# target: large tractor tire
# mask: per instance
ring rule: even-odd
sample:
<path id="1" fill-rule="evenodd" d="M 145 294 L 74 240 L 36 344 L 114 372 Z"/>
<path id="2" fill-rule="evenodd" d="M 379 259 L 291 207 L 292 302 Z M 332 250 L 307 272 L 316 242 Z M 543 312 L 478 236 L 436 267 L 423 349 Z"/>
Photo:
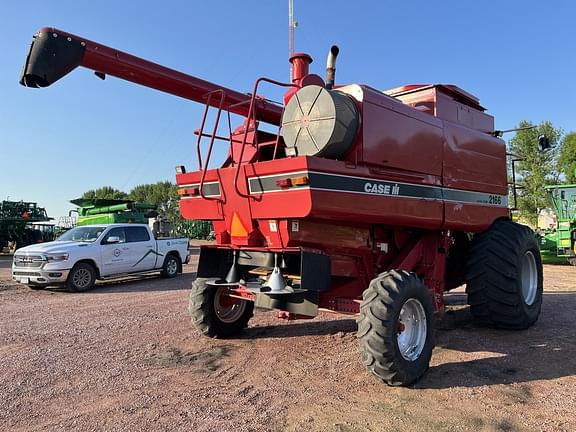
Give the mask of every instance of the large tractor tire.
<path id="1" fill-rule="evenodd" d="M 434 310 L 431 298 L 427 288 L 416 274 L 399 270 L 393 270 L 382 274 L 371 281 L 368 289 L 364 291 L 360 314 L 357 320 L 359 347 L 363 363 L 368 370 L 378 378 L 388 384 L 395 386 L 413 384 L 428 370 L 434 344 L 433 336 L 434 324 Z"/>
<path id="2" fill-rule="evenodd" d="M 467 290 L 471 314 L 478 324 L 492 327 L 508 329 L 525 329 L 531 326 L 537 321 L 541 309 L 543 286 L 543 275 L 541 258 L 537 241 L 531 229 L 508 220 L 496 221 L 489 230 L 474 236 L 467 264 Z"/>
<path id="3" fill-rule="evenodd" d="M 233 336 L 239 333 L 247 326 L 248 322 L 253 315 L 254 302 L 232 298 L 221 294 L 226 288 L 207 285 L 207 280 L 202 278 L 198 278 L 193 282 L 189 302 L 189 312 L 194 327 L 204 335 L 213 338 L 223 338 Z"/>
<path id="4" fill-rule="evenodd" d="M 95 285 L 96 279 L 96 272 L 93 266 L 88 263 L 82 262 L 76 264 L 72 269 L 69 274 L 66 284 L 69 291 L 76 292 L 84 292 L 89 290 Z"/>

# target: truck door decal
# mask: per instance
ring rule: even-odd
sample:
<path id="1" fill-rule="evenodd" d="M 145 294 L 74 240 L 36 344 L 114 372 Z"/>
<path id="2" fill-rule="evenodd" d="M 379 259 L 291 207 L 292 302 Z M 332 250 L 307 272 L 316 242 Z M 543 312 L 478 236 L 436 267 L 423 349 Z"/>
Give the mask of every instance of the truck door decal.
<path id="1" fill-rule="evenodd" d="M 154 254 L 161 257 L 164 255 L 160 253 L 159 253 L 152 249 L 150 249 L 134 264 L 133 263 L 132 267 L 135 267 L 147 257 L 148 255 L 153 254 Z"/>

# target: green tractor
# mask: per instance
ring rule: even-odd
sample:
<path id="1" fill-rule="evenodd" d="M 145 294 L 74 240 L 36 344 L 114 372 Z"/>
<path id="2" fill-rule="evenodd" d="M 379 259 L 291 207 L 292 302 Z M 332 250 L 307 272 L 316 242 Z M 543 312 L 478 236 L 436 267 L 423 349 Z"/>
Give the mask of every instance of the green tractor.
<path id="1" fill-rule="evenodd" d="M 576 265 L 576 185 L 556 185 L 545 187 L 547 192 L 550 205 L 553 209 L 555 218 L 549 223 L 539 223 L 539 227 L 544 228 L 539 235 L 540 248 L 543 255 L 553 256 L 566 258 L 571 265 Z M 545 228 L 541 225 L 547 225 Z"/>
<path id="2" fill-rule="evenodd" d="M 138 203 L 131 200 L 119 199 L 86 199 L 80 198 L 69 201 L 79 207 L 77 210 L 71 210 L 78 213 L 76 225 L 80 226 L 87 225 L 105 224 L 120 223 L 134 223 L 147 224 L 149 218 L 153 218 L 157 216 L 156 206 L 152 204 L 142 203 Z"/>
<path id="3" fill-rule="evenodd" d="M 4 200 L 0 204 L 0 253 L 7 247 L 9 252 L 13 252 L 17 249 L 24 246 L 35 243 L 53 240 L 54 225 L 47 223 L 52 220 L 47 214 L 45 208 L 39 207 L 35 202 L 13 201 Z"/>

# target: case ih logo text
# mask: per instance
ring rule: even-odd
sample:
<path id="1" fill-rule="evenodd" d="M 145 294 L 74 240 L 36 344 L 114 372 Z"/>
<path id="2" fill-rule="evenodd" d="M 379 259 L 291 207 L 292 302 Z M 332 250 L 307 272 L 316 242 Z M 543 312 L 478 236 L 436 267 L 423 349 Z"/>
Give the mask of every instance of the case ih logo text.
<path id="1" fill-rule="evenodd" d="M 376 194 L 389 195 L 399 195 L 400 188 L 398 184 L 394 184 L 393 186 L 389 185 L 379 184 L 375 184 L 368 182 L 364 186 L 364 191 L 368 193 Z"/>

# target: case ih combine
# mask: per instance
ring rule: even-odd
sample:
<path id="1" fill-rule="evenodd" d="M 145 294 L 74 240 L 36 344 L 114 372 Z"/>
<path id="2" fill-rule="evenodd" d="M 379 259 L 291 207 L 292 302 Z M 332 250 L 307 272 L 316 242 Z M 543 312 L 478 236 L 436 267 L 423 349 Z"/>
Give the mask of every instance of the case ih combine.
<path id="1" fill-rule="evenodd" d="M 47 87 L 79 66 L 94 70 L 99 77 L 110 75 L 202 103 L 206 106 L 197 134 L 198 170 L 187 172 L 183 165 L 177 168 L 181 212 L 186 219 L 212 220 L 217 243 L 201 249 L 197 280 L 193 283 L 189 307 L 194 327 L 209 337 L 227 337 L 239 333 L 253 315 L 254 306 L 280 310 L 280 318 L 313 318 L 321 310 L 357 315 L 360 352 L 366 368 L 389 385 L 413 384 L 427 370 L 433 347 L 434 315 L 443 311 L 443 293 L 466 283 L 471 313 L 482 324 L 511 329 L 524 329 L 535 323 L 540 313 L 543 283 L 540 255 L 532 230 L 512 222 L 508 208 L 505 144 L 494 133 L 494 122 L 475 97 L 453 85 L 408 85 L 384 92 L 362 84 L 337 85 L 334 79 L 337 48 L 333 46 L 328 56 L 326 81 L 308 70 L 313 58 L 300 52 L 291 56 L 291 83 L 283 83 L 260 77 L 248 95 L 205 81 L 52 28 L 43 28 L 35 35 L 20 82 L 29 87 Z M 283 107 L 257 94 L 262 83 L 286 88 Z M 228 146 L 228 157 L 220 169 L 209 168 L 213 145 L 218 141 Z M 245 117 L 235 129 L 230 125 L 230 112 Z M 262 130 L 262 122 L 278 126 L 278 135 Z M 224 118 L 229 134 L 218 134 L 219 121 Z M 206 125 L 211 109 L 216 124 Z"/>

